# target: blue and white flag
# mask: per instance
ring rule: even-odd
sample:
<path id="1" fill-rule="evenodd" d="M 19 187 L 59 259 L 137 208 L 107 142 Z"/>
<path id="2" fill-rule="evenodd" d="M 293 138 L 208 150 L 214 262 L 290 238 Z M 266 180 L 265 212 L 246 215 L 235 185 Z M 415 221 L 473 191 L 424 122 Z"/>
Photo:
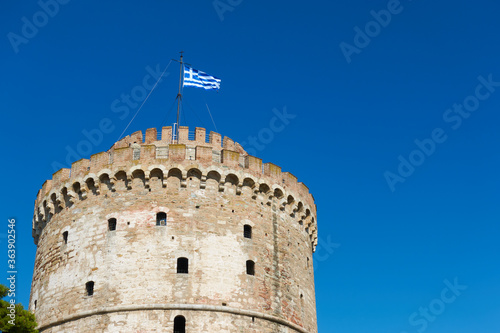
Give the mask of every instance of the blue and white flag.
<path id="1" fill-rule="evenodd" d="M 209 75 L 204 72 L 194 69 L 188 66 L 184 65 L 184 74 L 183 87 L 192 86 L 207 89 L 205 90 L 216 89 L 220 89 L 220 85 L 221 79 Z"/>

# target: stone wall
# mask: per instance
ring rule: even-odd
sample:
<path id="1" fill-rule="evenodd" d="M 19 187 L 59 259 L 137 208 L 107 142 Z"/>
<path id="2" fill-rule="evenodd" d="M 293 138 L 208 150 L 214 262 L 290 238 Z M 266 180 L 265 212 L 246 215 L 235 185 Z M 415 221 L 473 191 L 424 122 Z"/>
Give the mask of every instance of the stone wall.
<path id="1" fill-rule="evenodd" d="M 316 243 L 316 210 L 313 199 L 304 185 L 297 183 L 296 178 L 270 163 L 262 164 L 259 159 L 247 155 L 238 143 L 211 132 L 209 142 L 203 142 L 206 133 L 197 128 L 195 139 L 191 141 L 184 127 L 180 129 L 180 145 L 159 139 L 155 129 L 146 130 L 146 140 L 142 141 L 142 133 L 138 132 L 118 142 L 108 151 L 74 163 L 71 170 L 63 169 L 54 174 L 53 179 L 46 182 L 36 198 L 33 226 L 33 236 L 38 246 L 29 309 L 34 311 L 42 332 L 172 332 L 173 318 L 178 315 L 185 316 L 187 332 L 317 332 L 312 256 Z M 189 273 L 177 273 L 177 258 L 188 258 Z M 166 226 L 157 224 L 157 214 L 162 212 L 167 214 Z M 250 260 L 255 263 L 255 275 L 247 274 L 246 262 Z M 89 280 L 94 282 L 94 294 L 87 296 L 86 284 Z M 158 157 L 159 148 L 168 148 L 168 159 Z M 244 225 L 252 226 L 251 238 L 244 237 Z M 109 219 L 116 219 L 116 230 L 109 230 Z M 140 146 L 140 156 L 134 160 L 134 145 Z M 191 148 L 195 150 L 195 160 L 185 153 Z M 217 152 L 221 160 L 213 160 Z M 162 130 L 169 135 L 169 127 Z"/>

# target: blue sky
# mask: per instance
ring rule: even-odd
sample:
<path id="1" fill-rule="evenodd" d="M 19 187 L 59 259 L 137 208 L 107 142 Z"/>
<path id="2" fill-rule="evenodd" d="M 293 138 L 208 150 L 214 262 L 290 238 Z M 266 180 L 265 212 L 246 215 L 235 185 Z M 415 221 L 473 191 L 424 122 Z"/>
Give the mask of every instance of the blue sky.
<path id="1" fill-rule="evenodd" d="M 212 1 L 122 1 L 118 3 L 66 0 L 49 16 L 38 13 L 44 9 L 35 1 L 4 0 L 0 23 L 2 52 L 0 90 L 4 142 L 0 243 L 2 251 L 0 269 L 6 273 L 6 238 L 8 217 L 17 219 L 18 300 L 27 305 L 36 249 L 31 238 L 31 221 L 36 193 L 46 179 L 51 177 L 54 165 L 65 165 L 69 149 L 82 152 L 82 158 L 110 148 L 138 110 L 130 105 L 128 115 L 111 106 L 123 94 L 130 94 L 151 71 L 163 70 L 183 49 L 186 60 L 196 68 L 223 79 L 219 93 L 186 88 L 183 125 L 215 129 L 204 104 L 209 104 L 218 132 L 252 148 L 266 162 L 272 162 L 295 175 L 309 187 L 318 207 L 319 245 L 314 259 L 319 331 L 345 333 L 429 332 L 496 333 L 500 330 L 499 206 L 500 82 L 499 3 L 492 1 L 434 1 L 424 0 L 378 1 L 257 1 L 219 0 L 217 10 Z M 175 110 L 171 108 L 177 92 L 178 65 L 174 62 L 167 68 L 166 75 L 125 133 L 173 124 Z M 285 110 L 290 116 L 289 123 L 258 148 L 249 145 L 249 136 L 260 137 L 277 111 Z M 85 152 L 80 143 L 86 139 L 82 131 L 96 130 L 103 119 L 109 119 L 113 128 Z M 36 31 L 23 26 L 37 22 Z"/>

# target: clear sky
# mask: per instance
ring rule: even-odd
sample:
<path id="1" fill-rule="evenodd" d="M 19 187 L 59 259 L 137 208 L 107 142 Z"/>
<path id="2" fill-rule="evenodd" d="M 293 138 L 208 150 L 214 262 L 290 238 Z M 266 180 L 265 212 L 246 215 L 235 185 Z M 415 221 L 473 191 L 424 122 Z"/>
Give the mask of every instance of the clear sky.
<path id="1" fill-rule="evenodd" d="M 346 1 L 271 1 L 253 0 L 182 1 L 95 1 L 61 0 L 57 9 L 34 1 L 3 0 L 1 14 L 0 103 L 3 117 L 2 193 L 0 241 L 2 282 L 7 283 L 7 218 L 17 219 L 18 300 L 27 305 L 36 249 L 30 233 L 35 195 L 56 167 L 107 149 L 117 140 L 145 98 L 140 94 L 152 83 L 144 77 L 163 70 L 183 49 L 186 61 L 194 67 L 223 79 L 219 93 L 186 87 L 183 124 L 216 130 L 204 105 L 209 104 L 218 132 L 242 143 L 266 162 L 274 162 L 306 184 L 315 198 L 318 210 L 319 244 L 314 260 L 319 332 L 357 333 L 422 332 L 498 333 L 500 329 L 500 235 L 499 188 L 500 35 L 499 4 L 493 0 L 465 1 L 396 0 Z M 173 124 L 175 120 L 173 105 L 177 90 L 179 66 L 175 61 L 125 133 Z M 85 144 L 85 131 L 97 130 L 105 118 L 113 127 L 92 145 Z M 127 105 L 121 98 L 134 92 L 137 100 Z M 273 118 L 286 111 L 286 119 L 272 126 Z"/>

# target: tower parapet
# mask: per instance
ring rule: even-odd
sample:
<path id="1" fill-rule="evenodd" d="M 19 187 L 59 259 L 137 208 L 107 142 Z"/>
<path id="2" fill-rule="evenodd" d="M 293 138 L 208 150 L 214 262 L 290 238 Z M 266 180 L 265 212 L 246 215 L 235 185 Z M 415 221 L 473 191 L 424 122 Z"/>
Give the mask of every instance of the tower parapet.
<path id="1" fill-rule="evenodd" d="M 272 163 L 262 163 L 261 159 L 247 154 L 240 144 L 227 137 L 222 140 L 220 134 L 211 131 L 207 141 L 205 128 L 196 127 L 193 140 L 189 138 L 189 127 L 179 126 L 179 143 L 172 143 L 172 126 L 162 127 L 161 135 L 158 135 L 156 128 L 146 129 L 145 141 L 141 131 L 137 131 L 115 143 L 108 151 L 93 154 L 90 159 L 82 159 L 73 163 L 71 169 L 64 168 L 54 173 L 52 179 L 45 182 L 37 195 L 33 223 L 33 236 L 36 244 L 44 226 L 52 216 L 65 208 L 65 204 L 85 197 L 89 191 L 99 191 L 103 177 L 107 176 L 112 187 L 117 182 L 117 173 L 124 172 L 129 182 L 134 178 L 133 173 L 142 170 L 146 186 L 150 179 L 152 170 L 156 167 L 162 172 L 162 177 L 168 177 L 168 167 L 180 168 L 182 176 L 181 183 L 185 183 L 189 169 L 196 166 L 201 173 L 200 186 L 204 186 L 208 173 L 213 170 L 220 173 L 220 190 L 223 191 L 225 178 L 234 171 L 237 173 L 237 194 L 241 193 L 241 188 L 248 185 L 250 179 L 253 185 L 250 189 L 256 193 L 260 192 L 262 184 L 271 191 L 263 195 L 276 196 L 280 201 L 280 209 L 289 211 L 295 214 L 298 222 L 305 225 L 314 250 L 317 243 L 317 225 L 315 221 L 316 209 L 313 198 L 306 185 L 298 181 L 294 175 L 288 172 L 282 172 L 280 167 Z"/>
<path id="2" fill-rule="evenodd" d="M 121 320 L 127 322 L 128 331 L 136 331 L 132 323 L 147 315 L 151 319 L 147 325 L 171 325 L 176 315 L 186 316 L 193 327 L 206 331 L 228 330 L 236 333 L 236 327 L 254 327 L 254 332 L 272 332 L 279 326 L 287 332 L 317 332 L 312 258 L 317 242 L 316 206 L 308 188 L 289 172 L 283 172 L 279 166 L 249 155 L 241 145 L 231 139 L 198 127 L 191 134 L 188 127 L 180 126 L 178 142 L 172 142 L 172 127 L 163 127 L 160 134 L 156 127 L 136 132 L 118 141 L 108 150 L 74 162 L 70 169 L 61 169 L 44 183 L 36 198 L 32 234 L 38 248 L 33 279 L 30 308 L 35 311 L 42 332 L 82 331 L 78 327 L 91 327 L 108 332 L 121 332 L 117 325 Z M 189 261 L 189 278 L 175 271 L 176 259 L 183 258 Z M 105 318 L 104 322 L 92 323 L 92 316 Z M 84 286 L 86 282 L 92 282 L 92 296 Z M 134 272 L 140 271 L 149 278 L 142 280 Z M 214 323 L 207 326 L 195 325 L 193 321 Z M 160 214 L 165 214 L 164 222 L 158 222 Z"/>

